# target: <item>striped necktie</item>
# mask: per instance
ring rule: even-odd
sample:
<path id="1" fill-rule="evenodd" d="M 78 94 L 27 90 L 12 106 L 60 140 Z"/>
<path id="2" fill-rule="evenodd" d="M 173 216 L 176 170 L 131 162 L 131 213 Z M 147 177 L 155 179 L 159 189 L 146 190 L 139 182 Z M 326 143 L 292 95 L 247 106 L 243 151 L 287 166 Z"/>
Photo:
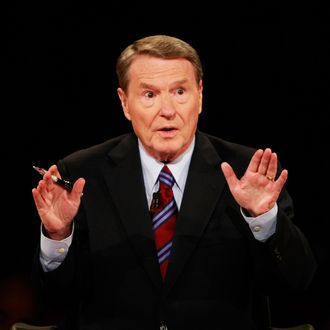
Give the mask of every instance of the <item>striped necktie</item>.
<path id="1" fill-rule="evenodd" d="M 152 219 L 152 225 L 154 232 L 155 241 L 160 269 L 163 280 L 165 279 L 166 272 L 172 244 L 178 210 L 173 194 L 172 187 L 175 181 L 172 174 L 165 164 L 159 175 L 159 192 L 155 193 L 151 207 L 150 212 Z"/>

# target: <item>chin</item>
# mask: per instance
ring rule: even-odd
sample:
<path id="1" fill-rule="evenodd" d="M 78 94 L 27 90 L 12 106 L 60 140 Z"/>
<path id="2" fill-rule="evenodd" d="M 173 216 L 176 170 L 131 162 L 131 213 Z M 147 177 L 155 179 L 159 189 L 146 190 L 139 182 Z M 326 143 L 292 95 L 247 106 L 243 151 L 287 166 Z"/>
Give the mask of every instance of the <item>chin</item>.
<path id="1" fill-rule="evenodd" d="M 153 143 L 150 144 L 150 150 L 153 155 L 159 160 L 168 162 L 174 159 L 180 154 L 181 154 L 184 149 L 185 145 L 183 140 L 179 138 L 171 139 L 158 138 L 153 140 Z"/>
<path id="2" fill-rule="evenodd" d="M 176 157 L 182 153 L 181 150 L 181 148 L 159 148 L 158 150 L 157 148 L 156 154 L 158 155 L 158 159 L 162 161 L 163 162 L 169 162 L 173 161 Z"/>

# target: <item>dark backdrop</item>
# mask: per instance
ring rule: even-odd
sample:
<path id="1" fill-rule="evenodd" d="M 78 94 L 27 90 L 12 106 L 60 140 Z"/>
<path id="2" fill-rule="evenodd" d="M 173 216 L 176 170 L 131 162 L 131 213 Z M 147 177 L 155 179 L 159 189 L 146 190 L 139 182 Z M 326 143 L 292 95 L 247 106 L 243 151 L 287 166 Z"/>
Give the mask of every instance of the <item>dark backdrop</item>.
<path id="1" fill-rule="evenodd" d="M 326 118 L 329 107 L 329 12 L 316 2 L 292 4 L 277 2 L 268 3 L 250 1 L 234 2 L 230 4 L 188 3 L 130 3 L 106 4 L 95 2 L 66 1 L 43 4 L 13 3 L 8 8 L 8 73 L 5 80 L 3 112 L 8 114 L 1 121 L 6 133 L 2 133 L 2 167 L 4 203 L 4 212 L 1 220 L 4 266 L 1 271 L 1 278 L 7 279 L 17 275 L 28 274 L 33 253 L 38 242 L 40 225 L 31 196 L 31 190 L 39 180 L 38 174 L 32 170 L 32 165 L 48 167 L 58 159 L 77 149 L 86 147 L 130 130 L 130 126 L 122 114 L 116 91 L 115 61 L 121 50 L 135 39 L 152 34 L 168 34 L 185 39 L 199 51 L 204 68 L 204 105 L 200 120 L 200 129 L 232 141 L 263 148 L 270 147 L 277 152 L 283 166 L 289 170 L 288 189 L 295 202 L 297 222 L 309 239 L 318 259 L 320 267 L 309 290 L 300 294 L 289 294 L 285 297 L 271 297 L 273 319 L 278 325 L 310 322 L 325 330 L 329 315 L 329 273 L 326 269 L 329 262 L 329 209 L 329 186 L 326 142 L 329 136 L 329 122 Z"/>

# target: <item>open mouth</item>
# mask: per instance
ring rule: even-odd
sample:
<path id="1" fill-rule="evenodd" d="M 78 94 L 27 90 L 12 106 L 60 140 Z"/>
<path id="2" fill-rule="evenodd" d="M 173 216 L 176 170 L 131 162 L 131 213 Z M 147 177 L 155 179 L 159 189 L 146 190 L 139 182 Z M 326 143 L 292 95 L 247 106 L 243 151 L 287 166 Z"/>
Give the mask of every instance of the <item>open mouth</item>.
<path id="1" fill-rule="evenodd" d="M 165 128 L 161 128 L 159 131 L 160 134 L 165 137 L 171 137 L 175 135 L 178 130 L 176 128 L 172 127 L 163 127 Z"/>
<path id="2" fill-rule="evenodd" d="M 175 128 L 162 128 L 161 131 L 167 131 L 167 132 L 175 130 Z"/>

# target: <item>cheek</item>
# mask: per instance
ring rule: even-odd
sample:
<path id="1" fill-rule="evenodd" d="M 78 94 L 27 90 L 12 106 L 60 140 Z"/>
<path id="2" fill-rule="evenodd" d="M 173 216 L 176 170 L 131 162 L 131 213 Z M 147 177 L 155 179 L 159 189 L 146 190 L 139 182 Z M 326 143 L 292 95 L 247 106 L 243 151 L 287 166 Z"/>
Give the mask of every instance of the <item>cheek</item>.
<path id="1" fill-rule="evenodd" d="M 136 127 L 142 129 L 143 127 L 143 130 L 151 128 L 153 124 L 154 120 L 155 117 L 150 113 L 144 112 L 136 112 L 138 113 L 133 113 L 135 114 L 131 116 L 132 120 L 132 122 Z"/>
<path id="2" fill-rule="evenodd" d="M 182 113 L 181 118 L 185 125 L 190 127 L 195 125 L 197 123 L 200 111 L 200 110 L 199 106 L 198 109 L 195 104 L 194 106 L 192 106 L 188 112 L 186 108 Z"/>

